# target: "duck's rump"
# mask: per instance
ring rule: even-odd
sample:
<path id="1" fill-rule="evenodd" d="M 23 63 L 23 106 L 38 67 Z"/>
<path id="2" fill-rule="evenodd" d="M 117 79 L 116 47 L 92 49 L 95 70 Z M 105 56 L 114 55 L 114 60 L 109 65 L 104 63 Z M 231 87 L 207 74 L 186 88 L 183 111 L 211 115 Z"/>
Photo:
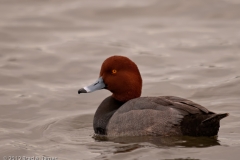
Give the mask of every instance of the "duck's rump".
<path id="1" fill-rule="evenodd" d="M 113 115 L 109 121 L 107 128 L 107 136 L 141 136 L 145 135 L 168 136 L 184 135 L 195 136 L 212 136 L 217 135 L 219 128 L 219 121 L 228 115 L 227 113 L 221 114 L 217 114 L 208 110 L 202 106 L 191 101 L 177 97 L 167 96 L 160 97 L 142 97 L 131 100 L 126 103 L 119 108 Z"/>

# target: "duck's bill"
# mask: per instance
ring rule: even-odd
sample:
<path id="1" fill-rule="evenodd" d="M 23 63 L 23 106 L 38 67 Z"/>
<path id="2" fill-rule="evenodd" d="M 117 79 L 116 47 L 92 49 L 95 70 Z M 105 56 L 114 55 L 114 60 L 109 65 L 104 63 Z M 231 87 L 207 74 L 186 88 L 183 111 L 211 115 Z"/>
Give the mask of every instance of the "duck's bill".
<path id="1" fill-rule="evenodd" d="M 97 90 L 104 89 L 106 85 L 105 84 L 103 81 L 102 77 L 100 77 L 96 82 L 91 85 L 87 86 L 84 87 L 78 90 L 78 94 L 83 93 L 89 93 Z"/>

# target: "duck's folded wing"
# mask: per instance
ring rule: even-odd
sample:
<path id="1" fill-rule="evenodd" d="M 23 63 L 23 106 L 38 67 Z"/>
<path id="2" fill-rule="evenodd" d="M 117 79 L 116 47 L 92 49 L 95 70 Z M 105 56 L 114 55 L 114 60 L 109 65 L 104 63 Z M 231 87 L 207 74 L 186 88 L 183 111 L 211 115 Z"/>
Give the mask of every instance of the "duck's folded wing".
<path id="1" fill-rule="evenodd" d="M 142 97 L 131 100 L 127 102 L 118 109 L 114 114 L 110 120 L 108 124 L 107 129 L 108 135 L 113 136 L 128 136 L 151 135 L 159 135 L 163 136 L 176 135 L 209 136 L 216 135 L 218 131 L 219 127 L 219 120 L 227 116 L 227 114 L 216 114 L 208 110 L 202 106 L 191 101 L 182 98 L 176 97 L 165 96 L 163 97 Z"/>
<path id="2" fill-rule="evenodd" d="M 185 115 L 189 113 L 170 107 L 166 107 L 155 102 L 148 98 L 141 98 L 134 99 L 129 101 L 120 107 L 113 115 L 109 121 L 107 128 L 107 136 L 130 136 L 163 135 L 165 136 L 170 135 L 182 135 L 180 127 L 180 123 Z"/>
<path id="3" fill-rule="evenodd" d="M 107 129 L 107 134 L 110 136 L 130 136 L 151 135 L 181 135 L 180 124 L 184 116 L 190 114 L 183 110 L 178 109 L 178 108 L 173 106 L 171 101 L 163 99 L 156 97 L 143 97 L 135 99 L 129 101 L 120 107 L 114 114 L 111 118 L 108 124 Z"/>
<path id="4" fill-rule="evenodd" d="M 159 99 L 165 101 L 169 101 L 170 104 L 171 102 L 172 107 L 182 110 L 186 111 L 191 114 L 196 114 L 201 113 L 199 114 L 203 113 L 208 114 L 215 113 L 210 111 L 209 110 L 202 106 L 189 100 L 183 98 L 171 96 L 160 96 L 160 97 L 156 99 L 156 103 L 158 100 Z"/>
<path id="5" fill-rule="evenodd" d="M 126 112 L 130 110 L 148 109 L 161 110 L 166 110 L 170 108 L 176 109 L 181 111 L 186 112 L 189 114 L 210 114 L 214 113 L 210 111 L 204 107 L 198 104 L 186 99 L 178 97 L 170 96 L 161 96 L 159 97 L 142 97 L 135 99 L 129 101 L 123 105 L 120 109 L 121 112 Z"/>

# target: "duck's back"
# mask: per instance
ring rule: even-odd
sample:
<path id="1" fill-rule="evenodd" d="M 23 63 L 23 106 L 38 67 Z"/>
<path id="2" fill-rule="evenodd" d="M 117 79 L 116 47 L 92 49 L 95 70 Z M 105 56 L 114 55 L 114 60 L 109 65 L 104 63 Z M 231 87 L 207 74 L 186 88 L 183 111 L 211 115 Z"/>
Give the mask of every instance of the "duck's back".
<path id="1" fill-rule="evenodd" d="M 182 98 L 169 96 L 163 96 L 161 97 L 142 97 L 130 100 L 121 106 L 113 115 L 109 121 L 107 127 L 107 135 L 112 136 L 134 136 L 149 135 L 168 136 L 179 135 L 202 136 L 212 136 L 217 135 L 219 128 L 219 120 L 227 116 L 229 114 L 216 114 L 208 110 L 202 106 L 197 104 L 193 102 Z"/>

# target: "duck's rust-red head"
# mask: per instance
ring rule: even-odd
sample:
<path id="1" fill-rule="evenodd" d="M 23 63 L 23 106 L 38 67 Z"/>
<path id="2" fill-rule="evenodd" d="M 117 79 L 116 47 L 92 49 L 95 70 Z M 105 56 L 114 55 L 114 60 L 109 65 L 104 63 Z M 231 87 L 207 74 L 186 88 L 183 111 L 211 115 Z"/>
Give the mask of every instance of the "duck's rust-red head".
<path id="1" fill-rule="evenodd" d="M 141 93 L 142 85 L 142 81 L 140 73 L 136 64 L 128 58 L 123 56 L 114 56 L 107 58 L 103 63 L 101 68 L 99 80 L 93 84 L 89 86 L 87 86 L 79 90 L 78 93 L 87 93 L 92 92 L 96 90 L 103 89 L 103 88 L 107 89 L 113 93 L 113 97 L 118 100 L 124 102 L 134 98 L 140 97 Z"/>

